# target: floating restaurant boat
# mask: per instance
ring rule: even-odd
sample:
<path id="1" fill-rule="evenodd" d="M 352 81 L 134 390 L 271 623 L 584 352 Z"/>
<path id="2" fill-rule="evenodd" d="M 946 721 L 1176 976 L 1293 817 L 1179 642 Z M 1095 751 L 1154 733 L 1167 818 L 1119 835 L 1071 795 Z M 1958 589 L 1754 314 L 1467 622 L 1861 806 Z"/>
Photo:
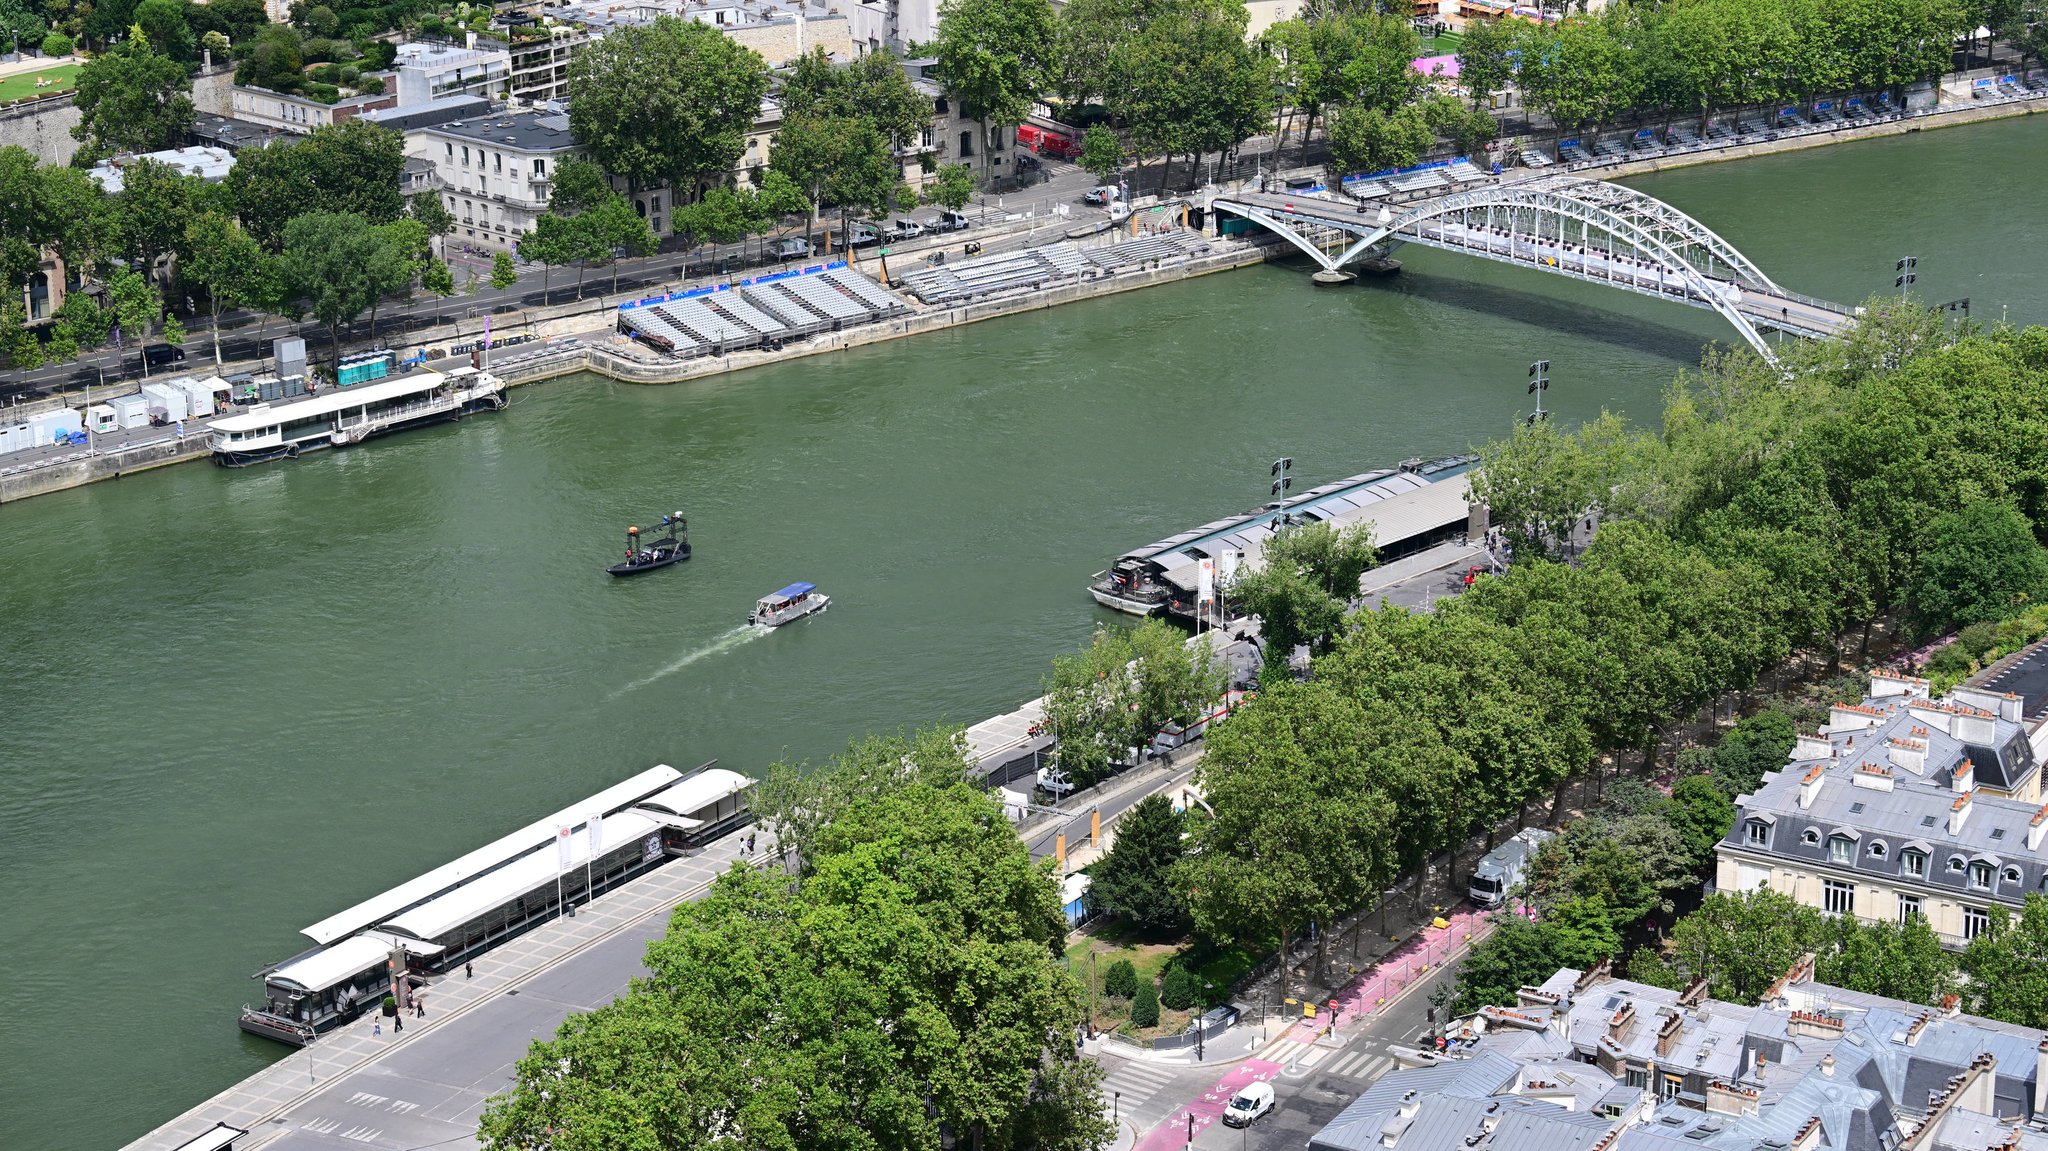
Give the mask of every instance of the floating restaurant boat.
<path id="1" fill-rule="evenodd" d="M 321 1033 L 375 1009 L 404 982 L 418 987 L 428 973 L 445 972 L 595 896 L 637 877 L 747 821 L 753 780 L 712 762 L 688 773 L 659 765 L 303 930 L 317 946 L 256 975 L 264 981 L 264 1005 L 244 1007 L 238 1022 L 241 1030 L 302 1047 Z"/>
<path id="2" fill-rule="evenodd" d="M 495 376 L 470 366 L 443 371 L 425 370 L 283 402 L 260 405 L 213 422 L 212 448 L 214 462 L 231 468 L 296 456 L 310 450 L 356 444 L 385 432 L 463 417 L 473 412 L 502 409 L 506 403 L 504 383 Z"/>
<path id="3" fill-rule="evenodd" d="M 1476 457 L 1458 456 L 1432 460 L 1408 460 L 1395 469 L 1381 469 L 1327 484 L 1246 512 L 1212 522 L 1120 556 L 1110 568 L 1094 574 L 1087 588 L 1092 598 L 1104 607 L 1141 616 L 1161 612 L 1193 620 L 1196 613 L 1200 563 L 1209 559 L 1225 570 L 1232 561 L 1244 568 L 1257 568 L 1267 543 L 1279 531 L 1292 524 L 1322 522 L 1339 529 L 1370 523 L 1378 560 L 1383 563 L 1471 533 L 1473 526 L 1468 472 Z"/>
<path id="4" fill-rule="evenodd" d="M 746 621 L 750 624 L 771 628 L 779 627 L 811 614 L 824 611 L 829 605 L 829 597 L 817 592 L 814 584 L 801 582 L 791 584 L 759 600 Z"/>
<path id="5" fill-rule="evenodd" d="M 692 553 L 687 534 L 687 522 L 680 511 L 662 517 L 661 524 L 668 529 L 667 535 L 642 543 L 637 525 L 628 528 L 628 547 L 625 560 L 605 568 L 610 575 L 617 577 L 641 574 L 690 559 Z"/>

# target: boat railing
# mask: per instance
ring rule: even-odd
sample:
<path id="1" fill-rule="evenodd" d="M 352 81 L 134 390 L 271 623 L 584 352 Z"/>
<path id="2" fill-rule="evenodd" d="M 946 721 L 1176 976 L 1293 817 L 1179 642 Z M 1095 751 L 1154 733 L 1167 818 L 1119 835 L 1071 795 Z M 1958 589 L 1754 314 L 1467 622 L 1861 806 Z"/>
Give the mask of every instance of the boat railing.
<path id="1" fill-rule="evenodd" d="M 497 389 L 488 387 L 453 389 L 443 394 L 396 407 L 381 409 L 370 413 L 340 418 L 337 423 L 337 430 L 345 430 L 371 423 L 405 418 L 417 414 L 426 414 L 452 407 L 487 394 L 492 394 Z"/>
<path id="2" fill-rule="evenodd" d="M 317 1036 L 317 1030 L 311 1025 L 290 1017 L 281 1015 L 244 1004 L 242 1011 L 243 1017 L 261 1021 L 264 1025 L 297 1034 L 309 1043 Z"/>

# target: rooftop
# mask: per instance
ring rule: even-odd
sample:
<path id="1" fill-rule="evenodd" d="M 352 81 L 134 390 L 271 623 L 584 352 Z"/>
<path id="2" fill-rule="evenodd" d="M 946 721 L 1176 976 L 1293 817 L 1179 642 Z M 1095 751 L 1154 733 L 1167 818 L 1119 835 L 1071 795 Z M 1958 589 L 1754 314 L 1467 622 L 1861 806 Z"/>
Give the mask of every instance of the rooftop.
<path id="1" fill-rule="evenodd" d="M 196 176 L 210 183 L 218 183 L 226 178 L 234 163 L 234 154 L 225 147 L 195 146 L 148 153 L 116 156 L 89 170 L 89 174 L 108 194 L 118 194 L 124 190 L 124 170 L 138 162 L 149 161 L 165 165 L 184 175 Z"/>
<path id="2" fill-rule="evenodd" d="M 567 114 L 529 111 L 514 112 L 501 108 L 481 117 L 459 120 L 422 129 L 427 132 L 480 143 L 515 148 L 530 152 L 561 152 L 571 150 L 579 146 L 571 133 Z"/>
<path id="3" fill-rule="evenodd" d="M 724 28 L 759 26 L 802 18 L 810 20 L 841 19 L 823 3 L 806 3 L 802 0 L 586 0 L 569 3 L 548 13 L 557 19 L 598 30 L 649 23 L 660 14 L 694 20 Z"/>

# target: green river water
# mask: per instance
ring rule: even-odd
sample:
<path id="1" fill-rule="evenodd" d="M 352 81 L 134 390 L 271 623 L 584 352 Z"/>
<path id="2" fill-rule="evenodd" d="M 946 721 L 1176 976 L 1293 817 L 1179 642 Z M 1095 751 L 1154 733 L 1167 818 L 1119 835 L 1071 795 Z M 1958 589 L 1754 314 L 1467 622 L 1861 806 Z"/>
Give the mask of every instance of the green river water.
<path id="1" fill-rule="evenodd" d="M 0 1010 L 10 1054 L 0 1085 L 0 1146 L 118 1146 L 284 1053 L 234 1029 L 236 1009 L 260 995 L 249 974 L 302 948 L 299 928 L 656 762 L 757 768 L 779 756 L 822 757 L 861 731 L 981 719 L 1034 695 L 1050 656 L 1081 643 L 1100 618 L 1081 585 L 1118 552 L 1263 500 L 1269 460 L 1291 454 L 1303 484 L 1481 444 L 1526 410 L 1525 365 L 1552 360 L 1551 406 L 1572 422 L 1607 408 L 1653 418 L 1664 384 L 1728 331 L 1714 315 L 1450 255 L 1408 249 L 1396 281 L 1319 291 L 1299 267 L 1262 267 L 677 387 L 631 387 L 583 377 L 520 390 L 506 413 L 250 470 L 178 467 L 0 508 L 0 890 Z M 1929 299 L 1971 296 L 1978 318 L 2048 321 L 2046 126 L 2030 119 L 1683 171 L 1633 182 L 1706 221 L 1789 289 L 1846 302 L 1890 286 L 1892 260 L 1914 254 Z M 603 576 L 625 527 L 683 509 L 698 551 L 686 566 L 626 582 Z M 826 616 L 757 640 L 735 630 L 752 599 L 796 578 L 815 581 L 835 599 Z"/>

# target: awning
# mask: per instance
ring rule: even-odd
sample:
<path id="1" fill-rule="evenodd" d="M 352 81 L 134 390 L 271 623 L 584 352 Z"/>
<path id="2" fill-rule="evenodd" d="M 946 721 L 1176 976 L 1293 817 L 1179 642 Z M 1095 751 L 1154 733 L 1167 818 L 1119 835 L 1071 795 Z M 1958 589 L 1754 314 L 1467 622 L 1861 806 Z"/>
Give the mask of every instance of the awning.
<path id="1" fill-rule="evenodd" d="M 815 590 L 816 585 L 804 582 L 790 584 L 773 594 L 773 598 L 782 599 L 795 599 L 806 595 Z"/>

